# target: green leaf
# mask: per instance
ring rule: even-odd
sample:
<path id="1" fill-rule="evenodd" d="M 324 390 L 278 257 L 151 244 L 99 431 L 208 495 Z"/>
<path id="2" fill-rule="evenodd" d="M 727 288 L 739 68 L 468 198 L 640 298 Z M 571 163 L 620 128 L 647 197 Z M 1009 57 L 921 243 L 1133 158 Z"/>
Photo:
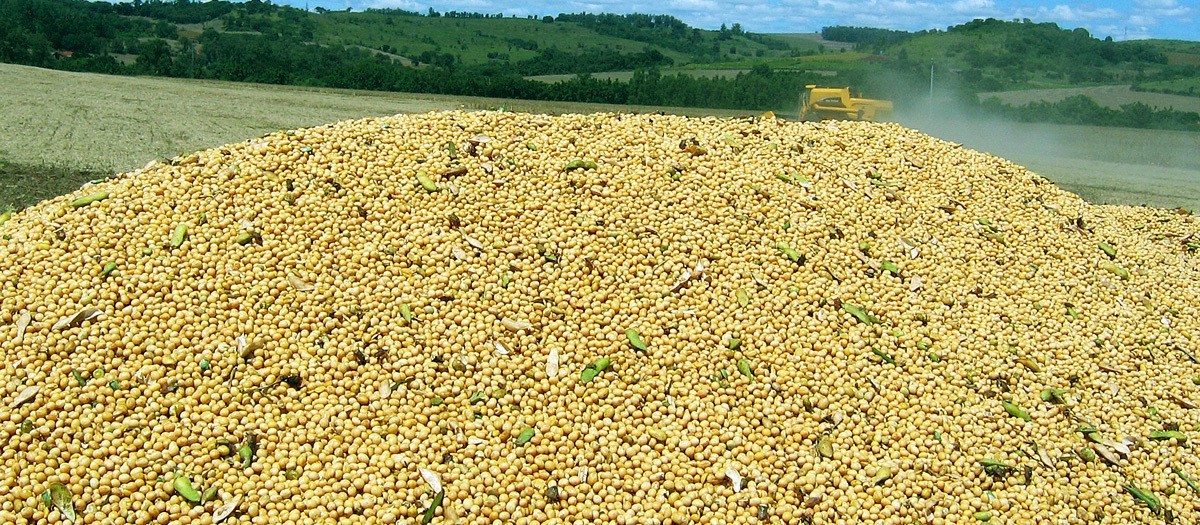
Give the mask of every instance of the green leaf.
<path id="1" fill-rule="evenodd" d="M 1151 492 L 1142 490 L 1131 484 L 1123 486 L 1124 489 L 1151 509 L 1152 512 L 1156 514 L 1160 514 L 1162 510 L 1161 502 L 1158 497 Z"/>
<path id="2" fill-rule="evenodd" d="M 872 347 L 872 352 L 876 355 L 882 359 L 887 363 L 892 365 L 896 365 L 896 362 L 894 358 L 888 354 L 876 348 Z"/>
<path id="3" fill-rule="evenodd" d="M 399 307 L 400 313 L 402 317 L 407 323 L 411 323 L 413 319 L 413 313 L 410 306 L 406 303 L 401 303 Z"/>
<path id="4" fill-rule="evenodd" d="M 535 428 L 527 427 L 521 431 L 516 440 L 517 445 L 523 445 L 527 443 L 532 439 L 536 432 Z"/>
<path id="5" fill-rule="evenodd" d="M 851 314 L 861 322 L 868 325 L 872 325 L 878 323 L 879 319 L 863 308 L 850 303 L 842 302 L 842 309 Z"/>
<path id="6" fill-rule="evenodd" d="M 1179 477 L 1194 491 L 1200 494 L 1200 488 L 1180 469 L 1176 467 L 1172 467 L 1172 471 Z"/>
<path id="7" fill-rule="evenodd" d="M 103 267 L 99 276 L 106 277 L 112 273 L 116 269 L 117 265 L 115 262 L 107 262 Z"/>
<path id="8" fill-rule="evenodd" d="M 640 333 L 633 329 L 626 329 L 625 334 L 631 346 L 640 351 L 646 351 L 648 347 Z"/>
<path id="9" fill-rule="evenodd" d="M 243 442 L 238 451 L 239 458 L 241 459 L 243 468 L 249 468 L 257 452 L 258 444 L 258 439 L 256 434 L 252 433 L 246 433 L 243 439 Z"/>
<path id="10" fill-rule="evenodd" d="M 435 516 L 436 510 L 442 503 L 446 492 L 443 489 L 436 494 L 433 501 L 426 511 L 422 514 L 422 523 L 426 525 L 430 524 Z"/>
<path id="11" fill-rule="evenodd" d="M 744 289 L 740 288 L 735 291 L 735 296 L 739 305 L 742 307 L 748 306 L 750 302 L 750 298 L 747 291 Z"/>

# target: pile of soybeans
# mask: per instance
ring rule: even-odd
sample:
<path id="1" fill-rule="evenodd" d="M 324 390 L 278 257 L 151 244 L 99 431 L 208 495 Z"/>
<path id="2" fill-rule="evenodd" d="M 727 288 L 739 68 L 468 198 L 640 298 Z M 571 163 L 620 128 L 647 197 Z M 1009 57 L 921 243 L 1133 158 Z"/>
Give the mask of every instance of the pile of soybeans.
<path id="1" fill-rule="evenodd" d="M 448 112 L 353 121 L 269 135 L 160 162 L 18 212 L 0 227 L 0 436 L 0 523 L 174 524 L 245 523 L 980 524 L 1200 523 L 1200 461 L 1192 449 L 1200 434 L 1200 282 L 1196 218 L 1177 211 L 1091 205 L 1014 164 L 891 124 L 601 114 L 552 117 L 492 112 Z"/>

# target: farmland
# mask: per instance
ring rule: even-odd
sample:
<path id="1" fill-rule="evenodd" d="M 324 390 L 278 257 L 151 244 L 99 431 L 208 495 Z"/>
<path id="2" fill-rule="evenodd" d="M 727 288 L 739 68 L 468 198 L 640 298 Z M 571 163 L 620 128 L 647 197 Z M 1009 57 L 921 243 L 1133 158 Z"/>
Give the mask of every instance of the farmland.
<path id="1" fill-rule="evenodd" d="M 1200 112 L 1200 97 L 1133 91 L 1129 85 L 1116 85 L 1110 86 L 1075 87 L 1067 88 L 1035 89 L 979 93 L 979 99 L 985 99 L 996 96 L 1002 103 L 1020 106 L 1039 101 L 1056 102 L 1072 96 L 1083 94 L 1090 97 L 1102 106 L 1116 109 L 1123 105 L 1140 102 L 1152 107 L 1167 108 L 1190 112 Z"/>

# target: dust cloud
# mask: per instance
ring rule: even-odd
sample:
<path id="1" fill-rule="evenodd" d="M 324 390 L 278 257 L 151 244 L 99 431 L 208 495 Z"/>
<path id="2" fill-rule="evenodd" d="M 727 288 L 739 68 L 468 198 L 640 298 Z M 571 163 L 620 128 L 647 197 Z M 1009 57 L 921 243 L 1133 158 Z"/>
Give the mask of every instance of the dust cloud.
<path id="1" fill-rule="evenodd" d="M 1010 160 L 1095 203 L 1139 205 L 1200 210 L 1200 153 L 1200 133 L 1087 126 L 1023 123 L 984 115 L 948 97 L 915 97 L 905 104 L 898 104 L 894 121 L 933 136 Z"/>

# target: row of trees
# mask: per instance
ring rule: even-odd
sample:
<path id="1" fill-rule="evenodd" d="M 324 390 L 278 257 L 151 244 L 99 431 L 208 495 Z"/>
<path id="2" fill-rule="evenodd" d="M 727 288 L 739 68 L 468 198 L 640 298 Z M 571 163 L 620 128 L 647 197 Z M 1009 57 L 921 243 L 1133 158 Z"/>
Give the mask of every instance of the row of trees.
<path id="1" fill-rule="evenodd" d="M 1044 122 L 1062 124 L 1075 124 L 1189 131 L 1200 131 L 1200 113 L 1179 111 L 1172 108 L 1156 108 L 1140 102 L 1122 105 L 1117 109 L 1102 106 L 1089 96 L 1080 94 L 1054 102 L 1038 101 L 1022 106 L 1014 106 L 1002 103 L 994 97 L 984 101 L 981 105 L 985 110 L 1024 122 Z"/>

